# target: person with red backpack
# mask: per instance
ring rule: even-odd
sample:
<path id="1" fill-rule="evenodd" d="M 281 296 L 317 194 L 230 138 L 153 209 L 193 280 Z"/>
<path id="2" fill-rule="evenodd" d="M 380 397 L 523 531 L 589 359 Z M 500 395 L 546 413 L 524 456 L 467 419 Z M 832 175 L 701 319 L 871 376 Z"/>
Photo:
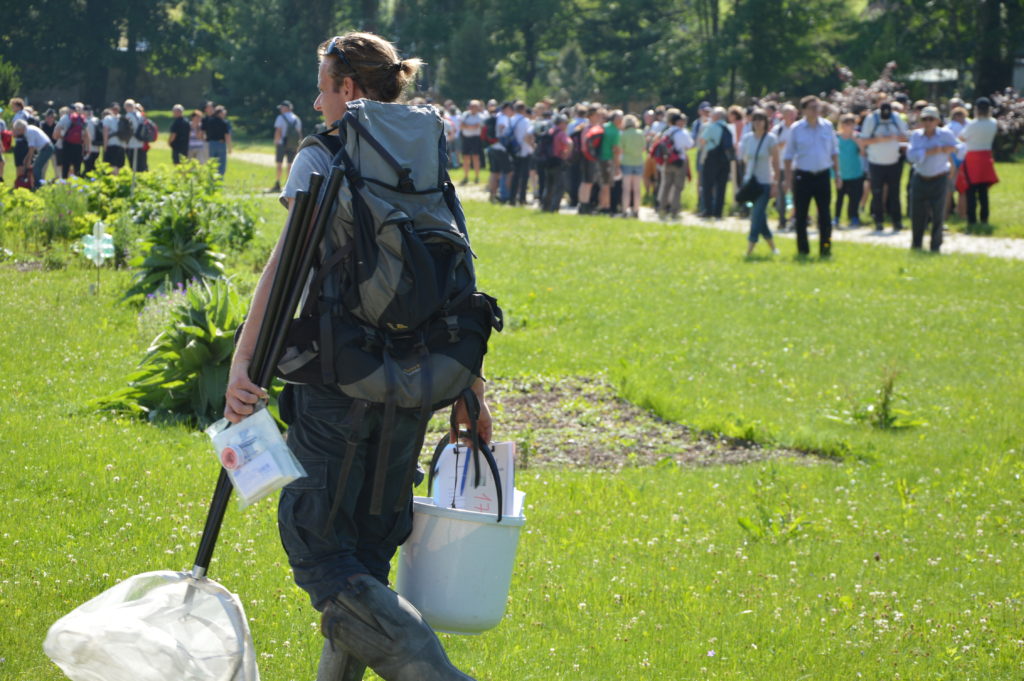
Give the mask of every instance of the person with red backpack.
<path id="1" fill-rule="evenodd" d="M 84 114 L 84 105 L 80 102 L 76 102 L 67 114 L 63 115 L 57 123 L 54 132 L 54 139 L 62 141 L 62 150 L 60 168 L 60 177 L 65 178 L 81 175 L 81 168 L 85 156 L 91 153 L 91 140 L 88 121 Z"/>
<path id="2" fill-rule="evenodd" d="M 675 219 L 679 217 L 680 209 L 680 198 L 689 170 L 688 161 L 686 155 L 688 150 L 693 147 L 694 143 L 687 129 L 687 118 L 681 111 L 673 110 L 668 115 L 669 126 L 663 134 L 655 143 L 652 153 L 661 172 L 658 199 L 658 210 L 659 218 L 664 219 L 668 217 Z"/>
<path id="3" fill-rule="evenodd" d="M 593 185 L 597 181 L 599 173 L 599 155 L 604 133 L 605 111 L 598 106 L 593 104 L 588 107 L 587 112 L 588 123 L 581 133 L 580 149 L 582 154 L 581 179 L 578 195 L 579 206 L 578 210 L 579 214 L 589 214 L 594 212 L 593 202 Z"/>

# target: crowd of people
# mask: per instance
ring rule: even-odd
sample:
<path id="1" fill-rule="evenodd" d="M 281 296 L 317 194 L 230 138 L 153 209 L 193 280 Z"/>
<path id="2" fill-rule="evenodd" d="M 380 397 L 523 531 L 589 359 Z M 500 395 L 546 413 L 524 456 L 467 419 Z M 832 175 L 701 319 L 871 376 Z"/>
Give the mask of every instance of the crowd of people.
<path id="1" fill-rule="evenodd" d="M 16 186 L 33 189 L 51 179 L 65 179 L 91 172 L 99 159 L 109 165 L 116 175 L 125 165 L 139 173 L 149 170 L 149 151 L 160 135 L 158 127 L 147 115 L 144 106 L 132 99 L 112 103 L 97 115 L 91 105 L 77 102 L 55 109 L 51 101 L 41 115 L 18 96 L 8 102 L 12 113 L 9 133 L 4 121 L 0 118 L 0 133 L 4 140 L 4 150 L 13 149 Z M 174 105 L 167 140 L 174 164 L 190 157 L 204 163 L 212 158 L 217 160 L 219 173 L 224 174 L 231 145 L 232 127 L 225 108 L 208 101 L 202 109 L 194 109 L 186 119 L 184 106 Z M 0 175 L 3 171 L 4 157 L 0 153 Z"/>
<path id="2" fill-rule="evenodd" d="M 637 217 L 642 202 L 652 203 L 662 220 L 680 217 L 680 197 L 687 182 L 697 182 L 697 216 L 710 219 L 723 218 L 728 186 L 733 185 L 733 211 L 750 218 L 748 255 L 761 238 L 777 253 L 767 213 L 774 207 L 779 231 L 796 231 L 798 252 L 809 255 L 808 228 L 811 203 L 816 209 L 820 256 L 831 255 L 831 230 L 840 228 L 844 205 L 848 230 L 867 224 L 884 233 L 887 219 L 894 233 L 903 230 L 902 174 L 910 166 L 905 206 L 912 228 L 912 248 L 923 249 L 925 232 L 930 231 L 930 250 L 940 250 L 945 220 L 954 209 L 970 223 L 989 221 L 988 189 L 997 181 L 991 150 L 998 127 L 991 117 L 991 102 L 982 96 L 972 106 L 957 98 L 949 99 L 943 114 L 935 104 L 879 94 L 871 105 L 845 112 L 813 95 L 802 98 L 798 104 L 769 102 L 762 106 L 724 108 L 702 102 L 692 123 L 681 109 L 659 105 L 636 115 L 591 102 L 558 108 L 546 100 L 529 107 L 523 102 L 471 101 L 463 112 L 451 100 L 438 107 L 445 121 L 453 167 L 463 169 L 462 184 L 480 181 L 480 168 L 491 168 L 488 190 L 491 201 L 515 205 L 534 204 L 543 211 L 558 211 L 564 204 L 580 213 Z"/>
<path id="3" fill-rule="evenodd" d="M 642 203 L 650 203 L 665 221 L 680 218 L 682 191 L 688 182 L 697 182 L 697 216 L 710 219 L 722 219 L 731 183 L 733 212 L 750 218 L 748 255 L 762 238 L 777 253 L 768 215 L 774 208 L 778 231 L 796 231 L 798 253 L 809 254 L 808 229 L 811 203 L 815 205 L 820 255 L 830 255 L 832 230 L 840 228 L 845 206 L 847 229 L 869 224 L 882 233 L 887 219 L 895 233 L 903 229 L 904 205 L 911 222 L 913 248 L 923 248 L 924 233 L 930 230 L 930 249 L 940 250 L 945 220 L 954 208 L 969 224 L 990 219 L 988 189 L 997 182 L 991 151 L 997 129 L 987 97 L 971 105 L 953 97 L 943 111 L 928 102 L 879 94 L 871 105 L 847 112 L 809 95 L 796 104 L 770 101 L 760 106 L 726 108 L 702 102 L 692 123 L 680 108 L 659 105 L 637 115 L 589 102 L 559 108 L 544 100 L 529 108 L 523 101 L 471 100 L 463 111 L 450 100 L 437 107 L 444 119 L 452 167 L 463 171 L 461 183 L 479 183 L 481 168 L 491 170 L 487 192 L 492 201 L 515 205 L 533 204 L 550 213 L 567 206 L 581 213 L 638 217 Z M 20 98 L 13 98 L 10 133 L 1 131 L 13 146 L 17 185 L 32 188 L 46 181 L 49 166 L 55 179 L 90 172 L 100 158 L 116 172 L 126 165 L 139 172 L 148 170 L 148 154 L 160 131 L 137 101 L 114 102 L 95 116 L 92 106 L 78 102 L 38 114 Z M 232 127 L 224 107 L 209 102 L 186 116 L 184 106 L 174 105 L 168 140 L 174 164 L 189 157 L 204 163 L 214 158 L 223 176 L 231 148 Z M 272 192 L 280 191 L 282 173 L 291 166 L 303 137 L 302 123 L 290 101 L 283 100 L 273 125 L 276 177 Z M 911 173 L 904 204 L 900 189 L 905 165 Z M 431 104 L 430 100 L 414 99 L 413 104 Z"/>

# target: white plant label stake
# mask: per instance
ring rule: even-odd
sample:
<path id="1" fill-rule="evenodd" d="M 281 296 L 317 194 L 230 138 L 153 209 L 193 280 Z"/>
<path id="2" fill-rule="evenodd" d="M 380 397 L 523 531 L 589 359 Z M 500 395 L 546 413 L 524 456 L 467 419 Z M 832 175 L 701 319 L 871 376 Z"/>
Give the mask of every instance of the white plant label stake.
<path id="1" fill-rule="evenodd" d="M 83 237 L 83 254 L 95 264 L 97 269 L 97 280 L 92 292 L 98 295 L 100 282 L 100 269 L 107 258 L 113 258 L 115 253 L 112 236 L 105 232 L 105 226 L 102 221 L 98 221 L 94 224 L 93 233 Z"/>

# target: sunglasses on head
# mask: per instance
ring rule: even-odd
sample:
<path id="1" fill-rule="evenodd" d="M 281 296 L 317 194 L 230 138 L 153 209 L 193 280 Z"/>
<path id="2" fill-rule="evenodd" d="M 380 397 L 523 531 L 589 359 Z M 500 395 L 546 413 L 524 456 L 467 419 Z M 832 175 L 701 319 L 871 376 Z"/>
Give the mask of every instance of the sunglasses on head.
<path id="1" fill-rule="evenodd" d="M 335 37 L 330 42 L 325 52 L 325 56 L 333 55 L 338 57 L 347 70 L 351 72 L 351 77 L 356 83 L 361 85 L 356 75 L 356 70 L 344 52 L 341 46 L 341 38 Z"/>

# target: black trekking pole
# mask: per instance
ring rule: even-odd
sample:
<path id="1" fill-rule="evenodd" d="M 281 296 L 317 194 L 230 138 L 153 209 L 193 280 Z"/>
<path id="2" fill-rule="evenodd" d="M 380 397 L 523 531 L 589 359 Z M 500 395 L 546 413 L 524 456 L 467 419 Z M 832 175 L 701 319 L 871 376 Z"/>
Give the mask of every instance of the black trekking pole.
<path id="1" fill-rule="evenodd" d="M 310 227 L 304 248 L 298 251 L 297 266 L 289 288 L 286 292 L 280 322 L 274 331 L 268 355 L 272 367 L 276 367 L 282 353 L 289 326 L 293 319 L 312 267 L 313 261 L 325 233 L 341 184 L 344 179 L 344 171 L 338 167 L 334 167 L 327 182 L 325 197 L 321 203 Z"/>
<path id="2" fill-rule="evenodd" d="M 290 219 L 286 227 L 286 232 L 273 281 L 268 297 L 267 307 L 253 353 L 252 363 L 250 367 L 250 379 L 261 388 L 268 387 L 264 383 L 265 368 L 268 363 L 268 352 L 274 336 L 274 331 L 280 323 L 280 310 L 289 281 L 288 277 L 293 270 L 297 252 L 301 246 L 305 237 L 306 225 L 314 196 L 311 192 L 299 191 L 296 196 Z M 322 183 L 322 176 L 314 173 L 311 183 L 318 177 Z"/>
<path id="3" fill-rule="evenodd" d="M 274 331 L 277 327 L 282 295 L 279 290 L 284 287 L 285 281 L 282 266 L 290 266 L 296 259 L 296 250 L 304 233 L 302 219 L 308 219 L 311 201 L 309 192 L 298 192 L 291 216 L 286 228 L 286 234 L 263 320 L 258 334 L 252 361 L 249 368 L 249 379 L 261 387 L 272 377 L 273 363 L 269 362 L 267 354 Z M 225 468 L 221 467 L 191 574 L 197 579 L 205 576 L 209 567 L 232 490 L 232 484 Z M 271 373 L 266 372 L 269 365 Z"/>

